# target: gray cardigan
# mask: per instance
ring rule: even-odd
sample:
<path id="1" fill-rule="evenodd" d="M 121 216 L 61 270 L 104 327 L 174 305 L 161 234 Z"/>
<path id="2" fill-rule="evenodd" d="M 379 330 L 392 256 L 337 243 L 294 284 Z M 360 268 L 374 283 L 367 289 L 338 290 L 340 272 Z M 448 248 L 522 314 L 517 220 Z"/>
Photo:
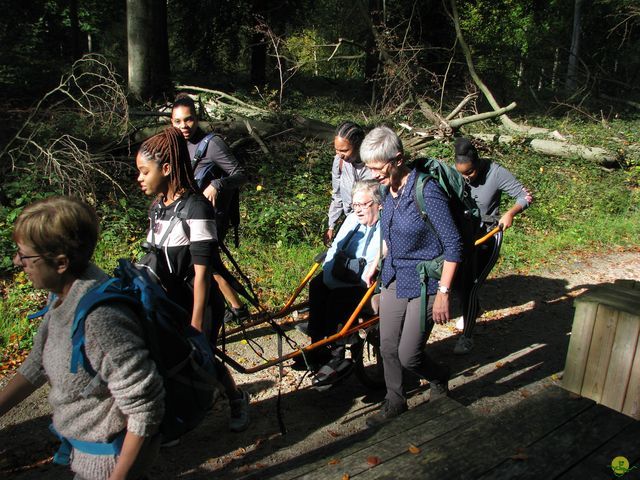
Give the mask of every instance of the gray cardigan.
<path id="1" fill-rule="evenodd" d="M 373 179 L 373 172 L 366 167 L 360 160 L 357 164 L 345 161 L 341 161 L 340 156 L 335 155 L 332 165 L 332 198 L 328 212 L 328 228 L 333 229 L 342 215 L 347 215 L 352 212 L 352 190 L 355 182 L 364 180 Z"/>
<path id="2" fill-rule="evenodd" d="M 48 381 L 51 385 L 49 400 L 52 407 L 54 428 L 63 436 L 92 442 L 109 442 L 125 429 L 138 435 L 149 436 L 157 432 L 164 413 L 164 393 L 163 382 L 145 346 L 141 330 L 132 311 L 116 304 L 100 306 L 90 313 L 86 321 L 86 352 L 92 366 L 104 381 L 85 398 L 80 395 L 93 378 L 80 367 L 77 374 L 70 373 L 71 343 L 71 329 L 76 306 L 85 293 L 108 278 L 104 272 L 92 264 L 72 285 L 63 302 L 47 312 L 34 340 L 34 348 L 18 371 L 32 384 L 39 386 Z M 116 458 L 112 456 L 96 456 L 74 451 L 71 464 L 72 470 L 84 478 L 107 478 L 115 465 Z"/>

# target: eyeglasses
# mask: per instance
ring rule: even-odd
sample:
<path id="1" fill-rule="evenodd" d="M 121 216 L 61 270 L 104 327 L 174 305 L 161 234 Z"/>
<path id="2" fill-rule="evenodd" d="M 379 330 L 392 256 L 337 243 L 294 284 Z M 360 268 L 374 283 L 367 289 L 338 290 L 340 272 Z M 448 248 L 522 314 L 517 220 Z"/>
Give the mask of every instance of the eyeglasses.
<path id="1" fill-rule="evenodd" d="M 352 207 L 354 210 L 362 208 L 367 208 L 373 204 L 373 200 L 363 203 L 352 203 Z"/>
<path id="2" fill-rule="evenodd" d="M 28 259 L 40 258 L 43 256 L 41 255 L 24 255 L 19 251 L 17 251 L 16 254 L 20 260 L 22 266 L 25 266 L 25 262 L 24 261 Z"/>
<path id="3" fill-rule="evenodd" d="M 375 167 L 367 166 L 369 169 L 370 170 L 375 173 L 380 173 L 386 170 L 389 165 L 393 162 L 393 160 L 389 160 L 391 161 L 387 161 L 382 167 Z"/>

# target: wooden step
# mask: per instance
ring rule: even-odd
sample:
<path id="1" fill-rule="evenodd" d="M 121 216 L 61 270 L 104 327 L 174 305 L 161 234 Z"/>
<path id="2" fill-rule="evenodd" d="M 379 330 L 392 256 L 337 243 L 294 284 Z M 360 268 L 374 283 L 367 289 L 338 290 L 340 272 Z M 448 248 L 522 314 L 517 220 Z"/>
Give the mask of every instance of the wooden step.
<path id="1" fill-rule="evenodd" d="M 508 479 L 515 478 L 612 479 L 611 461 L 618 456 L 625 456 L 637 469 L 629 473 L 640 473 L 640 422 L 557 387 L 550 387 L 495 416 L 477 417 L 453 399 L 445 398 L 419 405 L 376 431 L 364 431 L 260 473 L 258 478 L 291 479 L 426 479 Z"/>

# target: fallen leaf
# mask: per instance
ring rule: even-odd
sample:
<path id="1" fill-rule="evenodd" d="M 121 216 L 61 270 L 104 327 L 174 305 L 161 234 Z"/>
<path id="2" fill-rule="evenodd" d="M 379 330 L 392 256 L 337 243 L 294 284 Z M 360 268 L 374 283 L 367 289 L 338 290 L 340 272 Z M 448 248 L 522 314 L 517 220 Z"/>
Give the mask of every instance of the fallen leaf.
<path id="1" fill-rule="evenodd" d="M 344 475 L 343 473 L 342 480 L 349 480 L 350 478 L 349 474 L 348 473 L 345 473 Z"/>
<path id="2" fill-rule="evenodd" d="M 377 456 L 371 456 L 367 457 L 367 463 L 372 466 L 375 466 L 381 463 L 383 461 Z"/>
<path id="3" fill-rule="evenodd" d="M 419 448 L 412 444 L 410 444 L 408 450 L 409 452 L 413 454 L 417 454 L 421 452 L 420 448 Z"/>
<path id="4" fill-rule="evenodd" d="M 338 432 L 333 431 L 331 430 L 327 430 L 328 433 L 331 437 L 336 438 L 341 436 L 342 435 Z"/>
<path id="5" fill-rule="evenodd" d="M 504 364 L 501 362 L 497 362 L 495 365 L 496 368 L 502 368 Z"/>
<path id="6" fill-rule="evenodd" d="M 335 465 L 340 463 L 340 460 L 338 459 L 331 459 L 328 463 L 328 465 Z"/>

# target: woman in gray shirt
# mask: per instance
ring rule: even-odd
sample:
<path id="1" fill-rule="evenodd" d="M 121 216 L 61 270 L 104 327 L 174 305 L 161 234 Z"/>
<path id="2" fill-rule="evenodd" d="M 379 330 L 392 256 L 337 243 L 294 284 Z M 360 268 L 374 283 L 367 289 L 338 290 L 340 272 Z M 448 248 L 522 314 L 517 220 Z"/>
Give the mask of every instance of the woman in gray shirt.
<path id="1" fill-rule="evenodd" d="M 482 219 L 482 229 L 487 232 L 499 225 L 502 229 L 488 241 L 474 249 L 474 258 L 469 262 L 465 262 L 465 266 L 461 275 L 463 284 L 462 290 L 464 327 L 462 335 L 453 349 L 455 354 L 466 354 L 473 349 L 473 331 L 479 311 L 478 291 L 498 259 L 502 241 L 503 231 L 511 227 L 515 216 L 527 208 L 533 201 L 532 195 L 515 177 L 510 171 L 498 164 L 487 159 L 480 158 L 474 145 L 466 138 L 457 138 L 455 144 L 455 168 L 463 176 L 480 211 Z M 514 204 L 502 215 L 499 210 L 501 198 L 503 192 L 515 200 Z"/>

